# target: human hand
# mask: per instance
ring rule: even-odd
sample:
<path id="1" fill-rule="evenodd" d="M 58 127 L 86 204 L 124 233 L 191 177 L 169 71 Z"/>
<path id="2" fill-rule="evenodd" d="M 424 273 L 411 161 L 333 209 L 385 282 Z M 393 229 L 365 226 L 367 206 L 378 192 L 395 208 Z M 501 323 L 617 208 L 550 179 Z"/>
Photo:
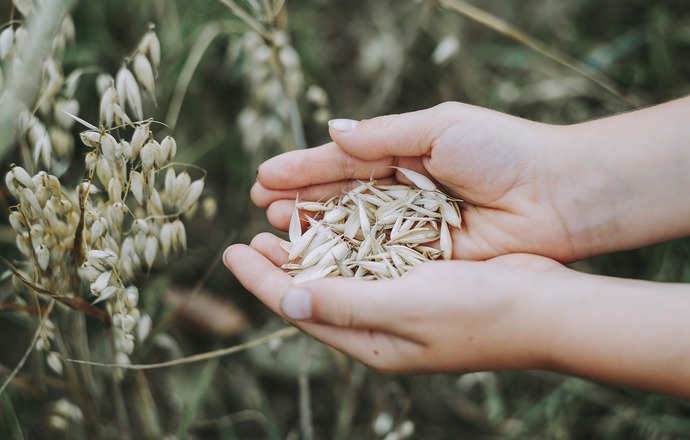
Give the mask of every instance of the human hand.
<path id="1" fill-rule="evenodd" d="M 557 195 L 557 177 L 549 173 L 546 145 L 556 142 L 557 127 L 540 124 L 477 107 L 455 103 L 446 103 L 427 110 L 399 115 L 385 116 L 356 123 L 342 120 L 332 126 L 330 132 L 334 142 L 312 149 L 289 152 L 269 160 L 260 166 L 251 196 L 258 206 L 267 208 L 268 220 L 278 229 L 286 231 L 296 194 L 303 200 L 317 200 L 341 194 L 363 180 L 376 179 L 381 183 L 405 179 L 390 166 L 398 166 L 418 171 L 432 177 L 452 195 L 463 199 L 463 229 L 453 231 L 454 259 L 484 259 L 515 252 L 527 252 L 548 256 L 565 262 L 579 258 L 570 237 L 566 218 L 554 200 Z"/>
<path id="2" fill-rule="evenodd" d="M 334 142 L 312 149 L 289 152 L 271 159 L 260 166 L 252 193 L 253 202 L 266 209 L 269 220 L 278 229 L 287 230 L 296 193 L 304 200 L 317 200 L 337 195 L 370 177 L 386 183 L 402 177 L 390 166 L 412 169 L 432 177 L 450 193 L 465 200 L 462 209 L 464 224 L 462 230 L 453 232 L 454 258 L 480 260 L 511 253 L 533 253 L 565 262 L 603 253 L 644 246 L 690 234 L 690 204 L 688 200 L 690 150 L 687 145 L 690 128 L 685 119 L 690 103 L 689 97 L 641 110 L 570 126 L 556 126 L 537 123 L 478 107 L 456 103 L 445 103 L 427 110 L 359 121 L 340 120 L 329 129 Z"/>
<path id="3" fill-rule="evenodd" d="M 250 246 L 238 244 L 226 249 L 224 262 L 247 290 L 289 322 L 322 342 L 340 350 L 376 370 L 391 373 L 468 372 L 474 371 L 543 369 L 690 398 L 690 358 L 684 336 L 690 332 L 690 322 L 686 317 L 690 302 L 687 285 L 626 280 L 579 273 L 543 257 L 521 254 L 507 255 L 484 261 L 431 261 L 416 266 L 399 279 L 368 281 L 353 278 L 331 277 L 293 285 L 292 278 L 278 267 L 287 260 L 278 237 L 265 232 L 255 237 Z"/>
<path id="4" fill-rule="evenodd" d="M 504 256 L 485 262 L 452 261 L 448 262 L 435 261 L 416 266 L 400 279 L 367 281 L 350 278 L 326 278 L 292 286 L 292 279 L 278 267 L 286 261 L 285 253 L 279 246 L 280 238 L 266 232 L 255 237 L 250 246 L 232 245 L 224 255 L 225 263 L 243 285 L 274 311 L 315 338 L 348 354 L 371 367 L 381 371 L 403 373 L 544 368 L 547 343 L 539 344 L 545 334 L 537 300 L 535 284 L 547 273 L 567 270 L 559 264 L 544 258 L 527 255 Z"/>

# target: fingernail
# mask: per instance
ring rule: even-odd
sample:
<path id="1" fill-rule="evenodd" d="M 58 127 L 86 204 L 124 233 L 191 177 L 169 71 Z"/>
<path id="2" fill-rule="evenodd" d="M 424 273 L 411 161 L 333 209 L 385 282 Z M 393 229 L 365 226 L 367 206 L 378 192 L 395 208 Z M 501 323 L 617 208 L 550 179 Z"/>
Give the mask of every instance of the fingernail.
<path id="1" fill-rule="evenodd" d="M 358 123 L 358 121 L 349 119 L 334 119 L 327 122 L 329 127 L 337 131 L 344 132 L 349 132 L 354 130 Z"/>
<path id="2" fill-rule="evenodd" d="M 311 316 L 311 293 L 305 289 L 295 288 L 291 288 L 281 300 L 281 311 L 289 318 L 299 320 L 309 319 Z"/>
<path id="3" fill-rule="evenodd" d="M 223 253 L 222 260 L 225 265 L 229 267 L 229 259 L 230 247 L 228 247 Z"/>

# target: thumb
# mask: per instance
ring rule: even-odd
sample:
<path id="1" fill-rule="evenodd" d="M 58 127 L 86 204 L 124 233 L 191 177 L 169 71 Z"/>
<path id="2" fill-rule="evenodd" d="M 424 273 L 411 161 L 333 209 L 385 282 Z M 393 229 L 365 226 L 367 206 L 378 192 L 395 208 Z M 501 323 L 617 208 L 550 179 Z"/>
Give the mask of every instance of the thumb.
<path id="1" fill-rule="evenodd" d="M 453 115 L 449 112 L 441 110 L 447 105 L 443 104 L 425 110 L 377 117 L 370 119 L 358 121 L 347 119 L 336 119 L 329 121 L 329 132 L 334 142 L 354 157 L 367 160 L 377 160 L 385 157 L 400 156 L 423 156 L 429 154 L 436 138 L 440 133 L 439 126 L 447 126 Z"/>
<path id="2" fill-rule="evenodd" d="M 385 280 L 375 282 L 352 279 L 338 278 L 332 278 L 310 282 L 303 285 L 294 286 L 288 290 L 281 300 L 280 306 L 282 312 L 287 318 L 298 321 L 308 321 L 341 327 L 392 331 L 400 320 L 400 316 L 397 310 L 400 305 L 400 298 L 396 302 L 390 293 L 396 290 L 391 281 Z"/>

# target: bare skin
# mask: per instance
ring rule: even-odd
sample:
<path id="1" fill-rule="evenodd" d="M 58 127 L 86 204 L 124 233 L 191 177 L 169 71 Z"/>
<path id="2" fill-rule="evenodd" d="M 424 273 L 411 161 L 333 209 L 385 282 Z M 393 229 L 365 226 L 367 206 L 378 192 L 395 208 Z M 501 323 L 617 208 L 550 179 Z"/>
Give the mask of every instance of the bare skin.
<path id="1" fill-rule="evenodd" d="M 690 100 L 686 98 L 652 108 L 573 126 L 549 126 L 454 102 L 423 111 L 356 122 L 340 120 L 330 127 L 334 143 L 273 158 L 261 166 L 251 195 L 257 205 L 266 208 L 270 222 L 278 229 L 286 230 L 296 193 L 303 199 L 319 199 L 340 193 L 359 179 L 404 180 L 388 166 L 395 165 L 422 171 L 464 201 L 464 229 L 454 234 L 454 261 L 426 263 L 411 270 L 402 280 L 374 281 L 328 278 L 294 286 L 279 267 L 286 257 L 272 234 L 259 234 L 249 246 L 233 245 L 225 253 L 224 262 L 246 288 L 277 313 L 316 338 L 381 371 L 404 373 L 419 372 L 548 369 L 690 398 L 690 323 L 684 311 L 690 310 L 690 286 L 623 280 L 578 273 L 559 264 L 597 254 L 640 246 L 690 234 L 690 125 L 686 121 Z"/>

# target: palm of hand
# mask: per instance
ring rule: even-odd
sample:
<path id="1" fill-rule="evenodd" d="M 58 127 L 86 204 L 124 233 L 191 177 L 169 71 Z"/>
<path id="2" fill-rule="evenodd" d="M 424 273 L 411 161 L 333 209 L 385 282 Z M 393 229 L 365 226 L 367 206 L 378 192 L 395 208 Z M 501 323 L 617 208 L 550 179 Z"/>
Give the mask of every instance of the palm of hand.
<path id="1" fill-rule="evenodd" d="M 487 123 L 499 124 L 493 119 L 500 118 L 505 130 L 472 129 L 468 130 L 457 124 L 440 131 L 415 152 L 405 156 L 395 155 L 395 146 L 384 146 L 374 154 L 368 151 L 356 157 L 334 143 L 307 150 L 290 152 L 267 161 L 260 168 L 257 182 L 252 191 L 252 197 L 258 206 L 268 208 L 267 216 L 277 229 L 287 230 L 295 198 L 317 200 L 341 194 L 343 190 L 358 185 L 358 181 L 374 178 L 381 183 L 390 183 L 396 174 L 393 165 L 415 170 L 431 176 L 451 195 L 462 199 L 463 229 L 453 231 L 454 258 L 480 260 L 515 252 L 535 253 L 563 261 L 572 261 L 575 256 L 564 221 L 552 201 L 543 149 L 536 138 L 542 125 L 509 127 L 516 121 L 505 115 L 496 116 L 493 112 Z M 398 172 L 397 179 L 405 179 Z"/>
<path id="2" fill-rule="evenodd" d="M 431 149 L 431 154 L 421 159 L 424 169 L 452 194 L 465 201 L 463 205 L 463 227 L 461 231 L 454 231 L 455 257 L 461 259 L 483 260 L 500 255 L 523 252 L 547 256 L 562 261 L 572 261 L 575 256 L 566 225 L 553 200 L 546 164 L 541 157 L 543 150 L 522 144 L 519 140 L 486 135 L 486 130 L 482 130 L 483 138 L 478 138 L 470 133 L 450 129 L 438 138 Z"/>

